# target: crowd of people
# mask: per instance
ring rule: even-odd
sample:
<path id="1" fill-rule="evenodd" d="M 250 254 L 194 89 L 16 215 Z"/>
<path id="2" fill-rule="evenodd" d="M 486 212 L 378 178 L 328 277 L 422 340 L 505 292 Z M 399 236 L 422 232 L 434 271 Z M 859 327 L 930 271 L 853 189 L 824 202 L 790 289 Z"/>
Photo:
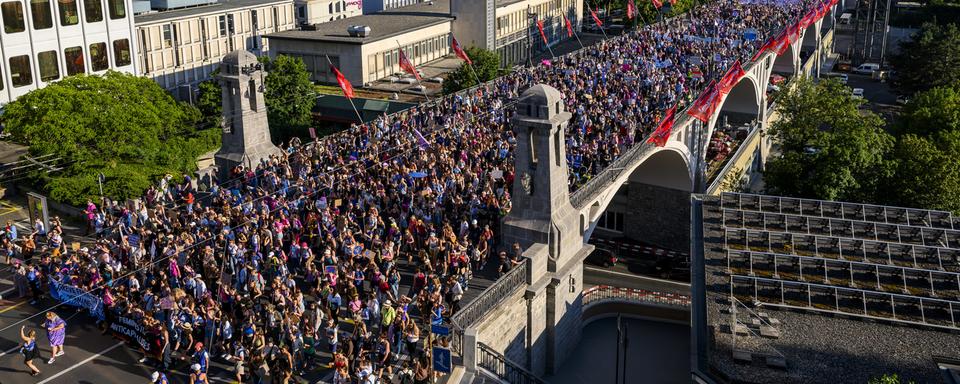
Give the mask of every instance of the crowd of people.
<path id="1" fill-rule="evenodd" d="M 332 369 L 334 383 L 404 380 L 426 383 L 431 377 L 425 353 L 430 325 L 445 323 L 457 312 L 475 274 L 494 278 L 522 262 L 520 246 L 500 243 L 499 222 L 509 212 L 513 170 L 510 102 L 531 85 L 544 82 L 560 90 L 573 117 L 566 136 L 571 188 L 577 188 L 653 130 L 667 108 L 688 105 L 711 78 L 717 78 L 736 60 L 747 61 L 764 40 L 801 15 L 811 2 L 736 1 L 704 3 L 686 15 L 635 30 L 538 66 L 517 71 L 476 88 L 309 143 L 291 142 L 281 154 L 264 160 L 252 168 L 237 167 L 221 182 L 201 190 L 190 177 L 164 177 L 137 200 L 125 204 L 89 202 L 85 213 L 95 242 L 75 250 L 64 243 L 62 225 L 56 220 L 47 229 L 40 223 L 30 232 L 5 229 L 0 248 L 10 260 L 26 260 L 15 267 L 24 294 L 39 300 L 50 281 L 88 291 L 103 301 L 105 330 L 120 317 L 138 322 L 154 336 L 146 357 L 158 367 L 152 381 L 163 384 L 178 361 L 188 361 L 192 383 L 205 381 L 212 360 L 230 365 L 237 381 L 287 383 L 295 376 L 321 368 Z"/>

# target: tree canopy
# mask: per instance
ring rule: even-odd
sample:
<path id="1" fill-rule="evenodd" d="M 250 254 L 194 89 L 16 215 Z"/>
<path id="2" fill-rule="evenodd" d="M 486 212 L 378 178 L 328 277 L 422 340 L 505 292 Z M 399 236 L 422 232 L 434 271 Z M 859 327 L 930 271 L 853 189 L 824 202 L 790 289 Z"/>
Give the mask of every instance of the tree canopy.
<path id="1" fill-rule="evenodd" d="M 894 170 L 894 174 L 884 186 L 882 195 L 888 204 L 960 212 L 960 132 L 937 134 L 938 138 L 933 140 L 911 134 L 900 137 L 891 157 Z"/>
<path id="2" fill-rule="evenodd" d="M 71 76 L 20 97 L 6 106 L 3 122 L 15 141 L 29 146 L 32 155 L 57 154 L 67 162 L 62 171 L 51 176 L 42 174 L 35 175 L 37 182 L 53 199 L 73 204 L 83 204 L 88 198 L 95 199 L 99 194 L 96 175 L 101 172 L 105 175 L 104 194 L 113 198 L 124 199 L 139 196 L 155 178 L 167 173 L 186 173 L 196 170 L 196 157 L 219 146 L 220 129 L 197 130 L 197 124 L 201 117 L 197 109 L 185 103 L 179 103 L 151 79 L 110 71 L 103 75 L 83 75 Z"/>
<path id="3" fill-rule="evenodd" d="M 898 71 L 898 75 L 895 79 L 895 84 L 904 94 L 911 94 L 936 87 L 954 84 L 960 81 L 960 28 L 955 24 L 937 24 L 929 22 L 923 24 L 919 32 L 911 39 L 901 44 L 900 53 L 891 57 L 891 62 Z"/>
<path id="4" fill-rule="evenodd" d="M 274 143 L 282 140 L 286 137 L 295 135 L 299 132 L 305 131 L 312 121 L 312 110 L 315 105 L 315 90 L 305 66 L 300 58 L 283 55 L 279 55 L 275 58 L 261 57 L 260 59 L 268 73 L 264 81 L 265 91 L 265 100 L 268 110 L 268 118 Z"/>
<path id="5" fill-rule="evenodd" d="M 859 110 L 860 100 L 852 98 L 849 90 L 834 79 L 815 83 L 805 78 L 799 78 L 792 82 L 778 100 L 777 111 L 781 118 L 773 124 L 770 132 L 776 142 L 780 145 L 781 155 L 768 161 L 764 174 L 765 183 L 769 192 L 782 195 L 814 198 L 827 200 L 870 201 L 876 196 L 876 187 L 890 174 L 889 165 L 884 161 L 886 153 L 892 148 L 893 138 L 882 129 L 884 124 L 881 118 L 871 112 Z"/>
<path id="6" fill-rule="evenodd" d="M 476 79 L 478 76 L 481 82 L 485 82 L 495 79 L 500 73 L 500 56 L 496 52 L 476 47 L 469 47 L 465 51 L 473 63 L 473 70 L 475 70 L 476 76 L 467 63 L 463 62 L 457 70 L 449 74 L 445 80 L 443 86 L 444 93 L 451 93 L 477 85 Z"/>
<path id="7" fill-rule="evenodd" d="M 897 127 L 898 134 L 913 134 L 921 136 L 929 136 L 940 131 L 960 131 L 960 90 L 955 86 L 939 86 L 926 91 L 918 92 L 905 107 L 901 113 Z"/>

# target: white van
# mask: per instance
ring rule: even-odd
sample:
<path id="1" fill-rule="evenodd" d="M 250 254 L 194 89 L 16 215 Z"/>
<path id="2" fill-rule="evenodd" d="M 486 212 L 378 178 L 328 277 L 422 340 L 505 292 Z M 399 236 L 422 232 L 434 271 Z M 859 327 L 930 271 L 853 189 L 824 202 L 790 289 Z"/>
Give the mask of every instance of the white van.
<path id="1" fill-rule="evenodd" d="M 880 70 L 880 65 L 875 63 L 864 63 L 854 69 L 853 72 L 858 74 L 862 74 L 871 75 L 876 71 Z"/>

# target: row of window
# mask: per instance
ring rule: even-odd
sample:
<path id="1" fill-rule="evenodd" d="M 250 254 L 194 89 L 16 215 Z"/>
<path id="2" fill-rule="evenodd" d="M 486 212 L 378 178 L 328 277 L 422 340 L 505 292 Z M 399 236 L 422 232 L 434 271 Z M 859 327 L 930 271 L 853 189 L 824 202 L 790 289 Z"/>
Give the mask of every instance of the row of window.
<path id="1" fill-rule="evenodd" d="M 22 2 L 18 1 L 7 1 L 0 3 L 0 7 L 5 33 L 17 33 L 25 31 L 25 17 Z M 28 0 L 34 30 L 41 30 L 53 27 L 52 7 L 50 0 Z M 60 26 L 71 26 L 79 23 L 79 13 L 77 0 L 57 0 Z M 103 12 L 101 0 L 82 0 L 86 23 L 99 22 L 103 20 Z M 126 13 L 124 0 L 106 0 L 109 17 L 113 20 L 126 18 Z"/>
<path id="2" fill-rule="evenodd" d="M 20 55 L 9 58 L 9 67 L 12 87 L 18 87 L 29 86 L 33 84 L 33 71 L 29 55 Z M 49 82 L 60 79 L 61 75 L 59 58 L 55 49 L 38 53 L 37 58 L 40 81 Z M 66 48 L 63 52 L 66 72 L 66 76 L 70 76 L 85 73 L 85 66 L 83 50 L 80 46 Z M 109 68 L 108 52 L 106 42 L 89 44 L 90 62 L 92 71 L 103 71 Z M 114 60 L 115 67 L 129 66 L 131 62 L 131 53 L 128 39 L 113 40 Z M 0 80 L 0 90 L 3 90 L 3 82 Z"/>
<path id="3" fill-rule="evenodd" d="M 402 48 L 405 55 L 415 66 L 441 57 L 447 55 L 450 51 L 450 38 L 449 34 L 444 34 L 403 46 Z M 368 58 L 368 75 L 374 79 L 381 78 L 399 70 L 399 53 L 397 49 L 392 49 L 367 56 Z"/>

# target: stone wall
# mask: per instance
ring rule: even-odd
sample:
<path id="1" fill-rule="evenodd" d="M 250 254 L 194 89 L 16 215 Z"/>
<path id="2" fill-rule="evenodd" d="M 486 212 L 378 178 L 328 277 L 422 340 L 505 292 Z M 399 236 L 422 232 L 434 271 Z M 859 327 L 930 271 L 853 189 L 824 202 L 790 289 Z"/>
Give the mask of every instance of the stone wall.
<path id="1" fill-rule="evenodd" d="M 629 202 L 625 217 L 624 234 L 632 239 L 645 242 L 668 249 L 679 250 L 688 250 L 690 242 L 689 228 L 690 206 L 690 192 L 634 182 L 630 182 L 628 195 Z"/>
<path id="2" fill-rule="evenodd" d="M 553 348 L 554 360 L 547 370 L 551 373 L 556 372 L 579 343 L 582 330 L 583 269 L 581 261 L 569 271 L 567 275 L 558 276 L 559 282 L 553 289 L 556 300 L 547 302 L 552 302 L 556 304 L 555 312 L 558 319 L 554 322 L 555 326 L 551 331 L 555 335 Z"/>
<path id="3" fill-rule="evenodd" d="M 524 297 L 525 290 L 519 287 L 514 293 L 478 322 L 477 329 L 477 337 L 478 341 L 485 344 L 495 350 L 500 352 L 513 362 L 523 366 L 528 366 L 526 344 L 528 336 L 527 321 L 528 314 L 527 303 Z"/>

